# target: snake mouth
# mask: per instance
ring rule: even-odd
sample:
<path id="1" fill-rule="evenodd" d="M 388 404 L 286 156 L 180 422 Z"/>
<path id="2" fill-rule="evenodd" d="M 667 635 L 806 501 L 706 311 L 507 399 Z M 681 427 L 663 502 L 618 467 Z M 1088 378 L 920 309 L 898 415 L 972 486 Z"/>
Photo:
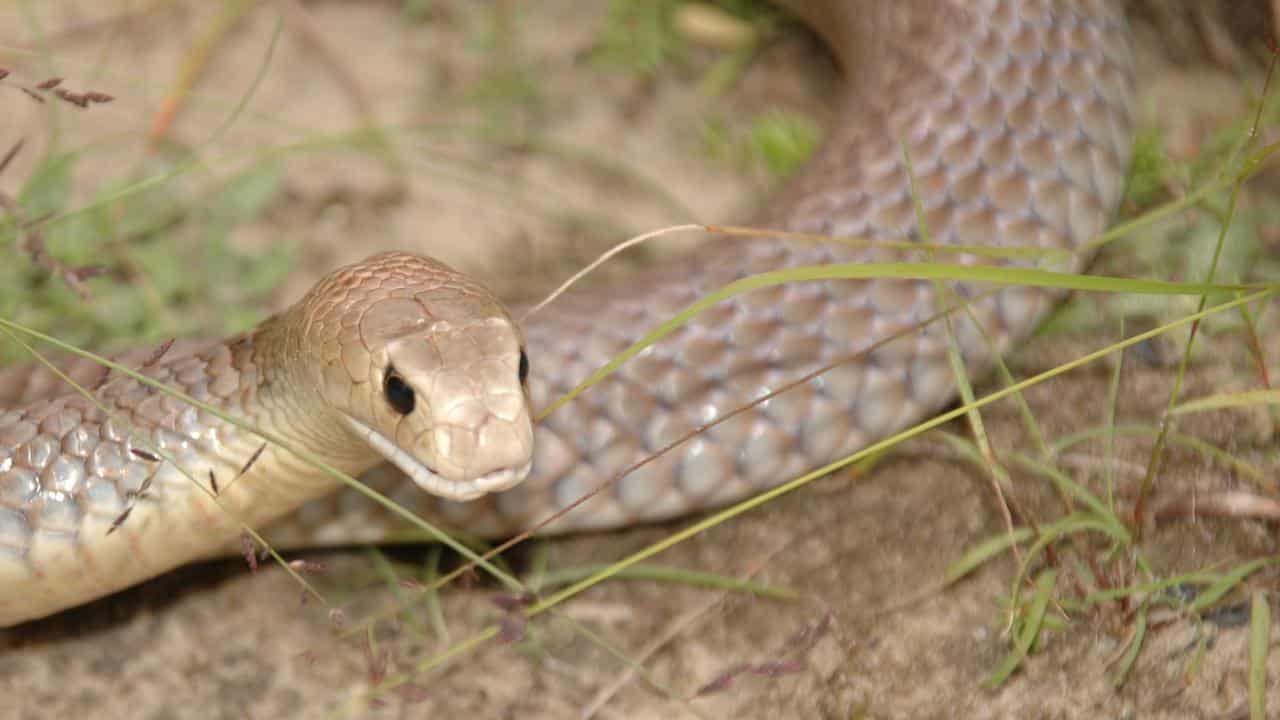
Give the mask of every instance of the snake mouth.
<path id="1" fill-rule="evenodd" d="M 380 432 L 353 417 L 344 414 L 342 416 L 350 428 L 358 434 L 386 460 L 390 462 L 411 478 L 415 484 L 428 493 L 449 500 L 463 502 L 474 500 L 487 494 L 510 489 L 524 480 L 531 470 L 532 460 L 519 467 L 502 468 L 468 480 L 452 480 L 442 476 L 401 448 Z"/>

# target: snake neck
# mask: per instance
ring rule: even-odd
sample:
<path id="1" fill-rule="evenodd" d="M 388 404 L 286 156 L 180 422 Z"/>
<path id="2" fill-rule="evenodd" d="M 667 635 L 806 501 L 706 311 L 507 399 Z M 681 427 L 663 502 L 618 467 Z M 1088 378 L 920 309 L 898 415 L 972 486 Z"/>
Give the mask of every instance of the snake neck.
<path id="1" fill-rule="evenodd" d="M 329 476 L 291 450 L 310 455 L 343 472 L 356 475 L 370 469 L 383 459 L 369 445 L 349 431 L 325 396 L 324 360 L 315 351 L 315 340 L 307 337 L 307 324 L 299 319 L 304 315 L 296 306 L 270 318 L 254 329 L 227 342 L 231 363 L 241 378 L 241 395 L 234 405 L 246 411 L 242 417 L 254 427 L 263 430 L 285 441 L 289 448 L 271 448 L 280 461 L 301 477 Z"/>

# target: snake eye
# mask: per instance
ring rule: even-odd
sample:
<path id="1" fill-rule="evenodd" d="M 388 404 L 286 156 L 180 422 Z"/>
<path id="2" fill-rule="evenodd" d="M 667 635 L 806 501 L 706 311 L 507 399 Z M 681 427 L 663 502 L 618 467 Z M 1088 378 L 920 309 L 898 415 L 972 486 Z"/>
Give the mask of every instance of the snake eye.
<path id="1" fill-rule="evenodd" d="M 409 415 L 415 408 L 415 398 L 414 391 L 394 369 L 389 369 L 385 376 L 384 385 L 384 394 L 388 402 L 395 411 L 402 415 Z"/>
<path id="2" fill-rule="evenodd" d="M 518 376 L 521 383 L 523 384 L 527 381 L 530 369 L 528 357 L 525 351 L 521 350 L 519 359 Z"/>

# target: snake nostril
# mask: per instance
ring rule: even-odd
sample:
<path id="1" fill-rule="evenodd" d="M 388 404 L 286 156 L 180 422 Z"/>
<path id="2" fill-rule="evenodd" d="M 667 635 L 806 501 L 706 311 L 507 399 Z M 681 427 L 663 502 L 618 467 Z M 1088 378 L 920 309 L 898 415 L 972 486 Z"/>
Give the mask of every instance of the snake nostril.
<path id="1" fill-rule="evenodd" d="M 391 406 L 396 412 L 402 415 L 409 415 L 415 408 L 415 395 L 413 390 L 393 368 L 389 368 L 384 378 L 384 395 Z"/>
<path id="2" fill-rule="evenodd" d="M 519 359 L 518 376 L 521 384 L 526 384 L 530 370 L 529 360 L 526 352 L 522 349 L 520 353 Z"/>

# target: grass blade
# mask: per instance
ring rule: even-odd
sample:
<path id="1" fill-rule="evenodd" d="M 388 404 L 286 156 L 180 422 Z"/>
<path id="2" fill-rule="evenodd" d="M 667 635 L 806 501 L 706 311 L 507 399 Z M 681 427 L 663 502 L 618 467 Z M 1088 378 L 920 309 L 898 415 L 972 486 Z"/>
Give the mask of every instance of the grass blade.
<path id="1" fill-rule="evenodd" d="M 1137 612 L 1133 631 L 1129 645 L 1121 659 L 1119 667 L 1112 681 L 1113 687 L 1120 688 L 1126 682 L 1141 650 L 1144 642 L 1148 626 L 1148 615 L 1146 606 L 1142 606 Z"/>
<path id="2" fill-rule="evenodd" d="M 1056 583 L 1057 570 L 1050 569 L 1041 573 L 1036 580 L 1036 589 L 1031 599 L 1026 618 L 1018 634 L 1013 647 L 993 673 L 983 682 L 989 688 L 998 687 L 1015 671 L 1030 650 L 1040 632 L 1052 592 Z"/>
<path id="3" fill-rule="evenodd" d="M 1250 665 L 1249 670 L 1249 704 L 1251 720 L 1266 720 L 1266 663 L 1270 640 L 1270 609 L 1266 593 L 1262 591 L 1255 591 L 1252 597 L 1251 622 L 1249 648 Z"/>
<path id="4" fill-rule="evenodd" d="M 1009 549 L 1016 543 L 1024 542 L 1032 537 L 1032 531 L 1027 528 L 1017 528 L 1013 534 L 1003 533 L 992 537 L 978 544 L 949 566 L 945 575 L 944 584 L 950 584 L 966 576 L 992 557 Z"/>
<path id="5" fill-rule="evenodd" d="M 1267 558 L 1260 558 L 1243 564 L 1222 576 L 1199 594 L 1188 608 L 1194 613 L 1200 613 L 1215 605 L 1218 601 L 1247 577 L 1265 566 L 1276 562 L 1278 558 L 1271 557 Z"/>
<path id="6" fill-rule="evenodd" d="M 1217 394 L 1184 402 L 1171 409 L 1171 414 L 1178 415 L 1211 410 L 1280 404 L 1280 390 L 1269 389 Z"/>

